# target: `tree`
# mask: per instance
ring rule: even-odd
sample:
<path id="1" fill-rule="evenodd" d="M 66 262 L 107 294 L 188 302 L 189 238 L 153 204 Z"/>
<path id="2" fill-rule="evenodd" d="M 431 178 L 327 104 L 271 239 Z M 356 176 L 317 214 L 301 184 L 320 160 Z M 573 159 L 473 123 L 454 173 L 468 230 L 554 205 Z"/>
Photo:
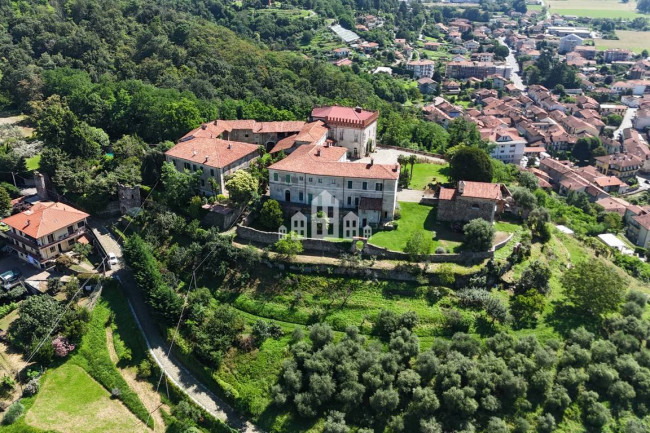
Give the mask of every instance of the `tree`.
<path id="1" fill-rule="evenodd" d="M 73 247 L 73 251 L 78 257 L 79 262 L 84 259 L 90 254 L 92 250 L 92 246 L 88 243 L 76 242 Z"/>
<path id="2" fill-rule="evenodd" d="M 615 270 L 600 260 L 578 262 L 573 268 L 565 272 L 561 280 L 567 298 L 575 307 L 584 312 L 599 317 L 617 311 L 624 299 L 627 283 Z"/>
<path id="3" fill-rule="evenodd" d="M 324 424 L 323 429 L 323 433 L 347 433 L 351 430 L 347 426 L 345 422 L 345 414 L 341 412 L 337 411 L 330 411 Z"/>
<path id="4" fill-rule="evenodd" d="M 248 204 L 254 197 L 257 191 L 257 183 L 254 177 L 247 170 L 238 170 L 225 184 L 230 200 L 237 205 L 244 206 Z"/>
<path id="5" fill-rule="evenodd" d="M 450 162 L 450 176 L 454 181 L 467 180 L 465 181 L 492 182 L 493 171 L 489 156 L 484 150 L 474 147 L 462 147 L 455 152 Z"/>
<path id="6" fill-rule="evenodd" d="M 540 314 L 543 312 L 545 304 L 545 297 L 535 290 L 531 289 L 524 293 L 514 296 L 510 303 L 510 312 L 519 327 L 531 326 L 535 324 Z"/>
<path id="7" fill-rule="evenodd" d="M 275 243 L 274 246 L 275 251 L 286 259 L 290 260 L 299 254 L 303 253 L 303 247 L 302 242 L 292 233 L 294 232 L 290 232 Z"/>
<path id="8" fill-rule="evenodd" d="M 264 203 L 260 212 L 260 224 L 266 229 L 272 231 L 276 231 L 282 225 L 284 220 L 284 216 L 281 208 L 279 204 L 276 200 L 270 199 Z"/>
<path id="9" fill-rule="evenodd" d="M 518 180 L 519 184 L 523 187 L 531 191 L 535 191 L 539 185 L 538 179 L 532 172 L 522 171 L 519 175 Z"/>
<path id="10" fill-rule="evenodd" d="M 477 252 L 486 251 L 491 248 L 495 233 L 492 224 L 482 219 L 479 218 L 472 220 L 463 227 L 464 237 L 464 245 L 468 250 Z"/>
<path id="11" fill-rule="evenodd" d="M 10 340 L 14 346 L 25 352 L 32 350 L 50 332 L 52 324 L 54 324 L 56 319 L 62 312 L 63 308 L 55 299 L 48 295 L 30 296 L 21 303 L 19 310 L 19 316 L 9 327 L 8 332 Z M 54 332 L 59 331 L 56 328 Z"/>
<path id="12" fill-rule="evenodd" d="M 185 209 L 191 199 L 195 194 L 199 187 L 199 182 L 202 172 L 198 171 L 191 173 L 189 171 L 179 172 L 172 163 L 165 162 L 162 167 L 162 181 L 165 191 L 165 197 L 167 204 L 176 208 Z"/>
<path id="13" fill-rule="evenodd" d="M 408 254 L 410 260 L 415 262 L 424 260 L 426 256 L 430 254 L 433 242 L 430 236 L 428 236 L 424 230 L 417 230 L 410 236 L 404 248 L 404 252 Z"/>
<path id="14" fill-rule="evenodd" d="M 12 208 L 11 202 L 11 198 L 9 194 L 6 189 L 0 186 L 0 217 L 8 216 L 11 212 Z"/>
<path id="15" fill-rule="evenodd" d="M 414 165 L 417 161 L 417 156 L 413 154 L 409 156 L 408 161 L 410 165 L 410 172 L 409 179 L 412 180 Z"/>
<path id="16" fill-rule="evenodd" d="M 476 124 L 470 121 L 463 116 L 461 116 L 451 121 L 448 126 L 447 131 L 449 135 L 449 147 L 453 147 L 459 145 L 464 145 L 469 147 L 478 146 L 481 142 L 481 136 Z"/>
<path id="17" fill-rule="evenodd" d="M 528 267 L 524 269 L 519 280 L 515 286 L 514 294 L 523 294 L 533 289 L 545 296 L 549 291 L 549 282 L 551 275 L 551 269 L 541 261 L 537 260 L 530 263 Z"/>
<path id="18" fill-rule="evenodd" d="M 525 213 L 527 213 L 535 208 L 537 204 L 537 199 L 533 193 L 527 188 L 515 187 L 512 192 L 512 196 L 517 206 L 523 209 Z"/>

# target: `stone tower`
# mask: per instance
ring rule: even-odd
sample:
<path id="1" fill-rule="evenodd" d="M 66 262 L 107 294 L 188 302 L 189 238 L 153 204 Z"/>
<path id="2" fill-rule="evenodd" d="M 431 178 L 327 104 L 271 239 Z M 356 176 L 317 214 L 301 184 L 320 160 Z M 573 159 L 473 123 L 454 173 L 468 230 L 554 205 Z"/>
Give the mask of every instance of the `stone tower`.
<path id="1" fill-rule="evenodd" d="M 41 200 L 48 200 L 48 187 L 49 179 L 47 175 L 34 171 L 34 178 L 37 194 Z"/>
<path id="2" fill-rule="evenodd" d="M 141 205 L 141 191 L 139 185 L 134 187 L 118 184 L 118 197 L 120 210 L 122 214 L 126 214 L 129 209 L 135 208 L 139 208 Z"/>

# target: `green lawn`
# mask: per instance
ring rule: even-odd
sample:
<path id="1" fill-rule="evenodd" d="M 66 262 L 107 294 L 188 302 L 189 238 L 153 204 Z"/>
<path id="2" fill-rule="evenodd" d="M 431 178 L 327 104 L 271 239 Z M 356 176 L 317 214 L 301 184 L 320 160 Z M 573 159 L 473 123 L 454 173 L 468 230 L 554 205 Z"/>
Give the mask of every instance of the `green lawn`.
<path id="1" fill-rule="evenodd" d="M 441 246 L 453 252 L 461 245 L 462 239 L 462 234 L 451 232 L 447 224 L 436 222 L 436 211 L 434 207 L 415 203 L 400 202 L 401 212 L 401 219 L 397 221 L 397 229 L 392 231 L 384 231 L 376 233 L 370 238 L 370 243 L 396 251 L 403 251 L 410 236 L 418 230 L 424 230 L 428 236 L 433 236 L 433 250 L 439 246 Z"/>
<path id="2" fill-rule="evenodd" d="M 79 366 L 68 363 L 48 372 L 44 377 L 41 390 L 37 395 L 33 405 L 25 417 L 25 423 L 43 429 L 53 429 L 63 432 L 85 432 L 90 433 L 119 432 L 144 432 L 149 430 L 132 413 L 117 400 L 112 400 L 108 391 L 95 381 Z"/>
<path id="3" fill-rule="evenodd" d="M 41 154 L 38 154 L 34 156 L 25 160 L 26 167 L 28 171 L 34 171 L 40 169 Z"/>
<path id="4" fill-rule="evenodd" d="M 595 40 L 595 45 L 598 50 L 602 50 L 614 48 L 628 49 L 637 53 L 640 53 L 643 49 L 647 49 L 649 45 L 647 41 L 650 36 L 650 32 L 646 32 L 625 30 L 616 30 L 616 34 L 619 39 L 617 40 L 613 40 L 599 39 Z"/>
<path id="5" fill-rule="evenodd" d="M 449 182 L 448 174 L 449 166 L 448 164 L 443 165 L 439 164 L 418 163 L 413 166 L 413 177 L 409 185 L 410 189 L 419 190 L 426 188 L 426 186 L 434 180 L 440 183 L 445 183 Z M 410 164 L 404 168 L 410 170 Z"/>
<path id="6" fill-rule="evenodd" d="M 644 16 L 636 11 L 636 2 L 632 1 L 624 3 L 618 0 L 548 0 L 550 14 L 555 14 L 595 18 L 618 18 L 633 19 L 637 17 Z"/>

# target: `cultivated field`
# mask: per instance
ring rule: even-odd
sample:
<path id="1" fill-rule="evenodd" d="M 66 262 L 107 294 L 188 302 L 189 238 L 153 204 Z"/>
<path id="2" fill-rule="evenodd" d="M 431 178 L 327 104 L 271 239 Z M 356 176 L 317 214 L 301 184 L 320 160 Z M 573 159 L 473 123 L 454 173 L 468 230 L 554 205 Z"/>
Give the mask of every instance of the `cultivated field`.
<path id="1" fill-rule="evenodd" d="M 644 16 L 636 12 L 636 2 L 632 1 L 626 3 L 622 3 L 617 0 L 550 0 L 548 3 L 550 8 L 550 12 L 565 15 L 572 15 L 596 18 L 627 18 L 631 19 L 640 16 Z"/>
<path id="2" fill-rule="evenodd" d="M 617 48 L 628 49 L 637 53 L 641 53 L 642 50 L 650 48 L 650 32 L 616 30 L 616 35 L 620 38 L 616 40 L 595 39 L 595 44 L 597 49 L 602 50 L 612 48 Z"/>

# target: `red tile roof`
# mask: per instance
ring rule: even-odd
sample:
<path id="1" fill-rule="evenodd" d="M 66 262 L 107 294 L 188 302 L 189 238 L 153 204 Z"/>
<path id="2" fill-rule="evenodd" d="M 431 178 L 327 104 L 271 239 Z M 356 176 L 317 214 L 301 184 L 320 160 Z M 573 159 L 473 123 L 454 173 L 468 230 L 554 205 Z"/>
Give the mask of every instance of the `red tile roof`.
<path id="1" fill-rule="evenodd" d="M 177 158 L 189 161 L 206 166 L 216 168 L 223 168 L 247 156 L 257 152 L 259 145 L 240 142 L 230 141 L 214 138 L 205 138 L 199 137 L 180 142 L 164 154 L 173 158 Z"/>
<path id="2" fill-rule="evenodd" d="M 643 227 L 649 230 L 650 230 L 650 213 L 646 213 L 646 214 L 635 216 L 632 218 L 636 221 Z"/>
<path id="3" fill-rule="evenodd" d="M 447 188 L 441 187 L 440 189 L 439 196 L 439 200 L 452 200 L 454 197 L 456 193 L 456 189 L 451 188 Z"/>
<path id="4" fill-rule="evenodd" d="M 293 134 L 282 139 L 277 142 L 270 152 L 271 154 L 279 152 L 285 150 L 289 149 L 294 146 L 296 140 L 297 134 Z"/>
<path id="5" fill-rule="evenodd" d="M 358 163 L 342 161 L 348 150 L 342 147 L 326 146 L 302 145 L 285 158 L 269 167 L 270 170 L 276 170 L 325 176 L 346 177 L 380 179 L 399 179 L 399 164 L 391 165 Z"/>
<path id="6" fill-rule="evenodd" d="M 324 107 L 317 107 L 312 110 L 311 117 L 315 120 L 323 120 L 326 124 L 330 124 L 364 128 L 368 126 L 377 120 L 379 113 L 376 111 L 369 111 L 358 108 L 335 106 L 328 106 Z"/>
<path id="7" fill-rule="evenodd" d="M 58 202 L 38 202 L 30 209 L 13 215 L 3 219 L 2 222 L 15 229 L 21 231 L 32 238 L 37 239 L 72 225 L 87 218 L 89 214 L 62 203 Z"/>
<path id="8" fill-rule="evenodd" d="M 463 189 L 461 195 L 463 197 L 480 198 L 497 200 L 502 198 L 501 189 L 501 185 L 497 183 L 476 182 L 464 181 L 459 181 L 459 190 Z"/>

